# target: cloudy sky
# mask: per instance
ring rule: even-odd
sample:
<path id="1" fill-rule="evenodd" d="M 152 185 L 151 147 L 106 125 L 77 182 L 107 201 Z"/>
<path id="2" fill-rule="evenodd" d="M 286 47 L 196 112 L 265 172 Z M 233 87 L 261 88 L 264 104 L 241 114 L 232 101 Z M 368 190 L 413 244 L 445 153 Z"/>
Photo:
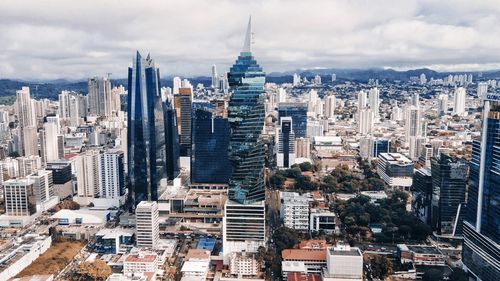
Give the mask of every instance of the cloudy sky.
<path id="1" fill-rule="evenodd" d="M 419 67 L 430 67 L 437 70 L 477 70 L 500 69 L 500 6 L 498 0 L 471 1 L 467 0 L 404 0 L 328 0 L 320 1 L 290 0 L 286 1 L 270 0 L 263 1 L 227 0 L 130 1 L 122 0 L 109 1 L 99 0 L 71 1 L 18 0 L 0 2 L 0 78 L 43 79 L 69 78 L 79 79 L 111 72 L 113 77 L 123 78 L 136 50 L 146 53 L 150 52 L 160 67 L 162 75 L 209 75 L 211 65 L 216 64 L 220 72 L 226 70 L 241 49 L 248 16 L 252 14 L 254 35 L 253 53 L 267 72 L 319 67 L 348 68 L 389 67 L 404 69 Z"/>

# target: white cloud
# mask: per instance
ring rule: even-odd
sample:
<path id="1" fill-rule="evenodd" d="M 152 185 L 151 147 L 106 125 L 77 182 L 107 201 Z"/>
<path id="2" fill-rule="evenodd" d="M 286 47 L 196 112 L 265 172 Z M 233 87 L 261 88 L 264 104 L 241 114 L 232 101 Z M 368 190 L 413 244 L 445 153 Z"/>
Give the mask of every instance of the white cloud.
<path id="1" fill-rule="evenodd" d="M 442 70 L 469 67 L 473 70 L 489 68 L 500 64 L 500 24 L 500 6 L 496 1 L 432 0 L 392 0 L 370 1 L 329 0 L 307 1 L 298 0 L 280 1 L 181 0 L 175 1 L 107 1 L 89 0 L 77 2 L 60 0 L 44 1 L 21 1 L 0 1 L 0 77 L 45 79 L 60 78 L 80 78 L 112 72 L 114 77 L 124 77 L 136 49 L 145 53 L 150 52 L 161 68 L 162 75 L 209 75 L 211 64 L 216 63 L 220 71 L 226 69 L 235 59 L 241 47 L 248 14 L 253 16 L 255 38 L 254 55 L 267 72 L 316 67 L 406 67 L 435 66 Z"/>

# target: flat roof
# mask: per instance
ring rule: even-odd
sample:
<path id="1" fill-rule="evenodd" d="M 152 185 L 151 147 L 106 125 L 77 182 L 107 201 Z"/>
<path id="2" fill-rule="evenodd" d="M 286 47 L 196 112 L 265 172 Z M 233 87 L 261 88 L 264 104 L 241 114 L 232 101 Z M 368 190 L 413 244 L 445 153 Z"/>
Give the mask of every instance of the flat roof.
<path id="1" fill-rule="evenodd" d="M 360 248 L 349 248 L 351 247 L 343 249 L 330 248 L 328 249 L 330 255 L 343 256 L 360 256 L 362 255 L 359 249 Z"/>
<path id="2" fill-rule="evenodd" d="M 181 272 L 204 272 L 208 271 L 209 265 L 209 261 L 185 261 L 182 267 Z"/>
<path id="3" fill-rule="evenodd" d="M 427 254 L 440 255 L 442 254 L 437 248 L 433 246 L 419 245 L 409 245 L 407 246 L 409 250 L 415 253 L 422 254 Z"/>

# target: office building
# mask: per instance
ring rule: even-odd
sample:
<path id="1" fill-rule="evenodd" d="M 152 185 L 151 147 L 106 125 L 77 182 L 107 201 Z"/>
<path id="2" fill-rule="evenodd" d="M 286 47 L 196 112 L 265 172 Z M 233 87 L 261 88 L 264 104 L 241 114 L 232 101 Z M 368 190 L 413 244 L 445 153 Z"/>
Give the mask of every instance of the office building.
<path id="1" fill-rule="evenodd" d="M 262 246 L 265 247 L 266 243 L 265 202 L 263 201 L 247 204 L 243 204 L 228 200 L 225 206 L 225 214 L 223 220 L 223 246 L 224 264 L 229 264 L 230 255 L 235 252 L 248 252 L 252 253 L 257 252 L 258 248 Z"/>
<path id="2" fill-rule="evenodd" d="M 54 195 L 58 196 L 60 199 L 64 199 L 73 195 L 72 178 L 71 163 L 64 161 L 56 161 L 52 162 L 48 162 L 46 165 L 46 169 L 52 172 L 53 185 Z"/>
<path id="3" fill-rule="evenodd" d="M 179 88 L 179 93 L 174 96 L 174 107 L 176 111 L 177 118 L 178 124 L 178 131 L 180 147 L 180 156 L 189 156 L 191 147 L 191 140 L 192 106 L 192 88 L 186 87 Z"/>
<path id="4" fill-rule="evenodd" d="M 175 94 L 179 94 L 179 90 L 181 87 L 182 81 L 180 77 L 174 77 L 173 79 L 173 83 L 172 94 L 177 95 Z"/>
<path id="5" fill-rule="evenodd" d="M 227 118 L 221 116 L 217 116 L 215 110 L 204 107 L 194 109 L 193 118 L 193 123 L 191 157 L 191 183 L 198 183 L 223 184 L 228 184 L 232 168 L 229 160 L 228 151 L 230 136 L 230 126 Z"/>
<path id="6" fill-rule="evenodd" d="M 430 167 L 423 167 L 416 170 L 413 176 L 413 182 L 411 187 L 412 197 L 412 211 L 416 217 L 426 224 L 431 225 L 431 218 L 432 198 L 433 194 L 432 183 L 432 173 Z"/>
<path id="7" fill-rule="evenodd" d="M 499 202 L 500 186 L 500 177 L 497 164 L 500 159 L 498 152 L 498 144 L 500 140 L 500 109 L 499 96 L 492 94 L 483 95 L 484 103 L 481 142 L 473 141 L 472 158 L 470 162 L 470 170 L 467 205 L 467 212 L 463 227 L 464 245 L 463 243 L 462 260 L 465 269 L 478 280 L 496 280 L 500 274 L 500 249 L 499 245 L 500 237 L 500 206 Z"/>
<path id="8" fill-rule="evenodd" d="M 141 201 L 137 206 L 135 211 L 136 223 L 136 241 L 137 247 L 141 247 L 153 249 L 158 246 L 159 238 L 159 216 L 158 205 L 156 202 L 148 201 Z"/>
<path id="9" fill-rule="evenodd" d="M 294 128 L 295 138 L 307 138 L 307 122 L 308 124 L 307 115 L 308 108 L 306 103 L 296 103 L 288 102 L 286 103 L 278 103 L 278 118 L 287 117 L 292 117 L 292 127 Z"/>
<path id="10" fill-rule="evenodd" d="M 453 114 L 456 115 L 463 116 L 467 114 L 465 107 L 466 96 L 466 92 L 465 88 L 460 87 L 456 89 L 455 89 L 454 93 L 453 108 Z"/>
<path id="11" fill-rule="evenodd" d="M 318 232 L 323 231 L 324 233 L 331 234 L 335 233 L 337 230 L 336 217 L 335 213 L 328 210 L 318 209 L 311 209 L 309 219 L 309 230 L 312 232 Z"/>
<path id="12" fill-rule="evenodd" d="M 442 153 L 431 159 L 431 165 L 433 189 L 431 216 L 432 229 L 436 231 L 438 235 L 457 236 L 462 236 L 462 225 L 460 213 L 465 206 L 466 192 L 466 184 L 468 176 L 468 166 L 465 160 L 460 159 Z"/>
<path id="13" fill-rule="evenodd" d="M 5 203 L 5 214 L 8 216 L 30 216 L 36 213 L 36 195 L 34 187 L 34 182 L 30 179 L 11 179 L 3 182 L 4 197 Z"/>
<path id="14" fill-rule="evenodd" d="M 355 247 L 351 247 L 348 245 L 339 245 L 327 249 L 326 262 L 326 269 L 323 270 L 323 280 L 326 281 L 343 281 L 341 280 L 352 281 L 356 280 L 363 281 L 363 255 L 359 248 Z"/>
<path id="15" fill-rule="evenodd" d="M 157 200 L 161 192 L 159 183 L 162 178 L 174 179 L 178 170 L 178 157 L 176 153 L 178 146 L 176 131 L 177 122 L 170 103 L 162 101 L 160 92 L 159 71 L 156 67 L 154 62 L 149 55 L 144 60 L 138 51 L 132 66 L 128 72 L 128 94 L 127 145 L 128 149 L 127 158 L 129 198 L 135 207 L 140 201 Z"/>
<path id="16" fill-rule="evenodd" d="M 381 153 L 388 153 L 389 151 L 389 140 L 384 138 L 376 138 L 371 136 L 367 136 L 367 137 L 361 139 L 360 142 L 360 156 L 365 159 L 371 160 L 378 157 Z"/>
<path id="17" fill-rule="evenodd" d="M 48 200 L 54 196 L 53 183 L 53 178 L 52 171 L 48 170 L 39 170 L 26 177 L 31 180 L 32 180 L 37 203 L 38 202 L 44 202 Z"/>
<path id="18" fill-rule="evenodd" d="M 380 177 L 392 188 L 396 188 L 408 190 L 412 186 L 412 181 L 414 165 L 412 161 L 403 155 L 399 153 L 380 153 L 377 166 L 377 172 Z"/>
<path id="19" fill-rule="evenodd" d="M 276 130 L 276 138 L 277 160 L 277 164 L 278 168 L 290 168 L 295 162 L 295 135 L 293 130 L 292 121 L 292 117 L 284 117 L 280 119 L 280 126 Z"/>

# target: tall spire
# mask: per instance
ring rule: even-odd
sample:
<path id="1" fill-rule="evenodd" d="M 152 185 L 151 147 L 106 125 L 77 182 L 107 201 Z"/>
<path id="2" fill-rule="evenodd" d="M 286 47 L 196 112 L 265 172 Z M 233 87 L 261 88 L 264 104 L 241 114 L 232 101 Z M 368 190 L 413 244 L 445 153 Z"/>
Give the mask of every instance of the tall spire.
<path id="1" fill-rule="evenodd" d="M 251 52 L 252 36 L 251 20 L 251 16 L 250 15 L 247 28 L 245 38 L 244 44 L 242 50 L 242 52 L 246 52 L 250 53 Z"/>

